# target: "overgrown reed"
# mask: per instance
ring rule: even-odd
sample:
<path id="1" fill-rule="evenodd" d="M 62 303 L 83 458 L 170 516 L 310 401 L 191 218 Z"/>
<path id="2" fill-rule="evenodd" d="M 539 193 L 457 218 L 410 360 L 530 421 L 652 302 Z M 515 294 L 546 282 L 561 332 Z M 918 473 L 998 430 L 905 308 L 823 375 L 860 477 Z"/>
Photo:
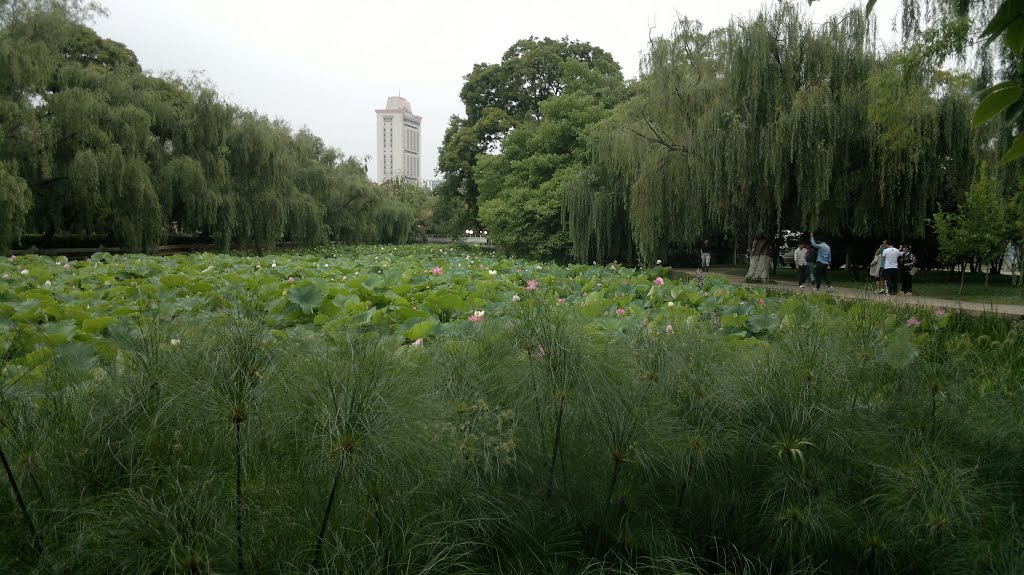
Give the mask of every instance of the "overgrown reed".
<path id="1" fill-rule="evenodd" d="M 996 319 L 952 317 L 944 330 L 879 329 L 887 319 L 869 305 L 827 308 L 796 301 L 783 311 L 793 320 L 763 339 L 729 337 L 704 319 L 677 325 L 671 334 L 651 326 L 611 327 L 583 321 L 569 308 L 527 296 L 500 318 L 479 322 L 472 337 L 439 337 L 418 348 L 366 330 L 330 340 L 270 332 L 245 302 L 226 302 L 223 310 L 201 318 L 148 315 L 110 327 L 118 353 L 96 356 L 72 345 L 40 350 L 33 365 L 0 363 L 0 446 L 4 468 L 0 488 L 0 573 L 445 573 L 637 573 L 1020 573 L 1024 544 L 1020 513 L 1024 491 L 1018 475 L 1024 463 L 1021 332 Z"/>

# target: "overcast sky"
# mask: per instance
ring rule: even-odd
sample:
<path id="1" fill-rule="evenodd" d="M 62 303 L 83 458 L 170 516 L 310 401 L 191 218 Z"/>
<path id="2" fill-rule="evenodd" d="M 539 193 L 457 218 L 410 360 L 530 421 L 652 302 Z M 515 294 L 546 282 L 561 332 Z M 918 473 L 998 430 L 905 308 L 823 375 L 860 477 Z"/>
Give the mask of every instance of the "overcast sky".
<path id="1" fill-rule="evenodd" d="M 110 13 L 92 24 L 99 34 L 124 43 L 136 53 L 143 67 L 153 73 L 173 72 L 186 76 L 195 71 L 202 72 L 228 101 L 288 121 L 295 130 L 305 126 L 347 155 L 362 157 L 375 155 L 375 109 L 383 107 L 388 97 L 399 93 L 410 101 L 414 112 L 422 117 L 422 177 L 433 178 L 439 147 L 449 116 L 465 112 L 458 97 L 464 77 L 476 62 L 495 63 L 512 43 L 529 36 L 579 39 L 600 47 L 614 55 L 626 78 L 635 77 L 651 26 L 655 36 L 668 34 L 679 13 L 704 22 L 705 29 L 725 25 L 732 15 L 748 15 L 763 5 L 761 0 L 529 0 L 494 2 L 459 0 L 289 0 L 101 0 Z M 880 36 L 887 35 L 898 0 L 880 0 L 875 10 L 879 20 Z M 819 0 L 810 11 L 815 21 L 851 5 L 847 0 Z M 376 158 L 370 158 L 369 175 L 376 177 Z"/>

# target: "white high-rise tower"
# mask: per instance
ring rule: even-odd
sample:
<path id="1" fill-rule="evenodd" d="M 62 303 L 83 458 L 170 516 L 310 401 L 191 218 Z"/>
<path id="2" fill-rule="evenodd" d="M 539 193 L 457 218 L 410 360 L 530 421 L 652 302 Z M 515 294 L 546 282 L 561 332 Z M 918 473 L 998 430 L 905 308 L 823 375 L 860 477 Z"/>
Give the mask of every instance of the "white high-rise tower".
<path id="1" fill-rule="evenodd" d="M 420 180 L 420 126 L 422 118 L 413 114 L 409 102 L 400 96 L 388 97 L 386 108 L 376 110 L 377 118 L 377 182 L 382 183 L 389 180 L 396 180 L 418 184 Z"/>

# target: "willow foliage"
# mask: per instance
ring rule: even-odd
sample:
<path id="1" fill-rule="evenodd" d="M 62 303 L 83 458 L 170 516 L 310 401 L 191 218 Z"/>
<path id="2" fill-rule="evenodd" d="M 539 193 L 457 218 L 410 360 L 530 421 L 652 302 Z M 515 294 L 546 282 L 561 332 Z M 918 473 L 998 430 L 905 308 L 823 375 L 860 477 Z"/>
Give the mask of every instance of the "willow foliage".
<path id="1" fill-rule="evenodd" d="M 237 107 L 223 100 L 205 80 L 145 76 L 134 54 L 124 45 L 102 38 L 81 22 L 96 12 L 92 3 L 73 1 L 21 0 L 0 5 L 0 161 L 4 166 L 2 174 L 4 210 L 0 225 L 0 248 L 6 249 L 26 233 L 45 235 L 80 234 L 100 235 L 130 250 L 152 250 L 171 233 L 212 237 L 221 248 L 239 247 L 266 250 L 283 241 L 315 245 L 331 240 L 382 241 L 384 237 L 406 240 L 413 221 L 403 215 L 412 209 L 403 202 L 392 202 L 390 216 L 380 215 L 385 193 L 367 180 L 365 165 L 334 150 L 307 130 L 294 131 L 286 124 Z"/>
<path id="2" fill-rule="evenodd" d="M 5 165 L 0 161 L 0 250 L 5 250 L 19 237 L 24 225 L 25 218 L 31 205 L 32 197 L 24 180 L 10 173 Z"/>
<path id="3" fill-rule="evenodd" d="M 158 179 L 159 183 L 160 200 L 168 220 L 176 218 L 183 230 L 195 230 L 208 229 L 215 224 L 219 201 L 218 194 L 208 185 L 206 175 L 200 162 L 191 156 L 180 156 L 171 160 L 161 168 Z"/>
<path id="4" fill-rule="evenodd" d="M 619 243 L 626 231 L 641 258 L 659 258 L 671 244 L 686 245 L 706 234 L 725 234 L 750 239 L 771 237 L 782 229 L 820 229 L 833 236 L 922 235 L 930 212 L 941 195 L 969 181 L 975 164 L 970 126 L 970 88 L 963 78 L 939 70 L 912 48 L 885 54 L 876 47 L 873 22 L 857 9 L 814 26 L 794 4 L 783 3 L 706 34 L 698 23 L 682 19 L 669 37 L 652 40 L 636 94 L 591 132 L 588 175 L 567 193 L 567 220 L 577 257 L 586 260 L 614 255 L 596 247 Z M 612 188 L 613 203 L 601 189 Z"/>
<path id="5" fill-rule="evenodd" d="M 398 202 L 393 199 L 389 198 L 380 203 L 374 211 L 374 218 L 376 227 L 372 241 L 402 244 L 408 241 L 409 233 L 416 218 L 416 211 L 408 205 Z"/>

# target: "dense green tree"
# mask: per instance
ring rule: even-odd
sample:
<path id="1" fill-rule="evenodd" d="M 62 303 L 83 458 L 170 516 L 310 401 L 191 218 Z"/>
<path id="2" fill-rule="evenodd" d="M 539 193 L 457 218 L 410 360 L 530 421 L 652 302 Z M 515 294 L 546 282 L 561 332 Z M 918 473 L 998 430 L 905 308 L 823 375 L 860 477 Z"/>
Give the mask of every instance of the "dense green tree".
<path id="1" fill-rule="evenodd" d="M 961 266 L 961 292 L 963 287 L 963 277 L 966 267 L 965 261 L 977 257 L 980 263 L 986 263 L 986 286 L 989 270 L 1004 257 L 1013 232 L 1007 218 L 1007 205 L 998 190 L 998 185 L 983 163 L 978 179 L 960 204 L 956 213 L 937 212 L 933 217 L 933 222 L 938 238 L 942 259 L 947 264 Z"/>
<path id="2" fill-rule="evenodd" d="M 466 108 L 466 117 L 451 117 L 439 154 L 439 171 L 445 176 L 445 183 L 437 190 L 441 197 L 454 199 L 465 215 L 454 219 L 474 227 L 478 225 L 478 185 L 475 179 L 477 162 L 482 156 L 499 151 L 506 136 L 513 130 L 529 122 L 541 122 L 545 114 L 541 104 L 551 98 L 576 92 L 590 94 L 599 100 L 615 97 L 621 91 L 623 82 L 620 67 L 608 53 L 585 42 L 529 38 L 516 43 L 504 53 L 501 62 L 494 64 L 477 64 L 466 78 L 460 96 Z"/>
<path id="3" fill-rule="evenodd" d="M 392 181 L 386 182 L 382 185 L 385 196 L 393 199 L 409 208 L 413 221 L 410 232 L 410 239 L 420 242 L 426 241 L 428 233 L 435 233 L 431 228 L 433 221 L 432 217 L 437 203 L 437 195 L 426 188 L 406 182 Z"/>
<path id="4" fill-rule="evenodd" d="M 101 3 L 93 0 L 0 0 L 0 27 L 16 21 L 23 20 L 39 12 L 59 12 L 70 20 L 81 23 L 87 22 L 97 16 L 106 14 L 106 10 Z"/>
<path id="5" fill-rule="evenodd" d="M 669 38 L 653 39 L 636 95 L 595 129 L 588 174 L 570 191 L 568 221 L 572 237 L 591 240 L 575 244 L 577 258 L 604 256 L 595 245 L 626 245 L 625 229 L 642 259 L 660 258 L 670 244 L 686 246 L 708 233 L 746 239 L 753 255 L 748 277 L 764 280 L 768 272 L 769 239 L 785 229 L 826 229 L 831 238 L 876 235 L 921 236 L 944 182 L 968 182 L 973 171 L 969 123 L 970 87 L 966 80 L 938 69 L 912 50 L 883 54 L 876 51 L 871 23 L 859 9 L 833 18 L 816 27 L 792 4 L 782 3 L 747 19 L 735 19 L 728 27 L 705 33 L 697 22 L 682 20 Z M 625 214 L 628 220 L 613 222 L 614 214 Z"/>
<path id="6" fill-rule="evenodd" d="M 0 248 L 16 242 L 22 234 L 97 234 L 132 250 L 151 250 L 171 233 L 211 235 L 222 248 L 237 246 L 264 251 L 283 241 L 312 245 L 329 241 L 405 241 L 414 219 L 414 209 L 368 181 L 364 163 L 348 158 L 305 129 L 295 132 L 286 124 L 237 107 L 221 99 L 209 83 L 201 78 L 153 77 L 144 74 L 135 55 L 125 45 L 100 37 L 83 23 L 99 11 L 95 4 L 78 0 L 0 0 L 0 193 L 5 201 L 0 232 Z"/>
<path id="7" fill-rule="evenodd" d="M 562 226 L 562 200 L 566 187 L 575 183 L 582 168 L 581 162 L 587 128 L 607 115 L 612 101 L 603 102 L 590 93 L 575 92 L 549 99 L 539 104 L 540 119 L 523 122 L 504 139 L 501 154 L 482 155 L 473 174 L 479 188 L 480 210 L 480 223 L 488 230 L 491 240 L 506 250 L 517 255 L 539 259 L 560 259 L 570 255 L 570 239 Z"/>
<path id="8" fill-rule="evenodd" d="M 9 172 L 4 164 L 0 161 L 0 251 L 7 250 L 20 236 L 23 230 L 26 216 L 31 206 L 32 197 L 27 185 L 23 179 Z"/>

